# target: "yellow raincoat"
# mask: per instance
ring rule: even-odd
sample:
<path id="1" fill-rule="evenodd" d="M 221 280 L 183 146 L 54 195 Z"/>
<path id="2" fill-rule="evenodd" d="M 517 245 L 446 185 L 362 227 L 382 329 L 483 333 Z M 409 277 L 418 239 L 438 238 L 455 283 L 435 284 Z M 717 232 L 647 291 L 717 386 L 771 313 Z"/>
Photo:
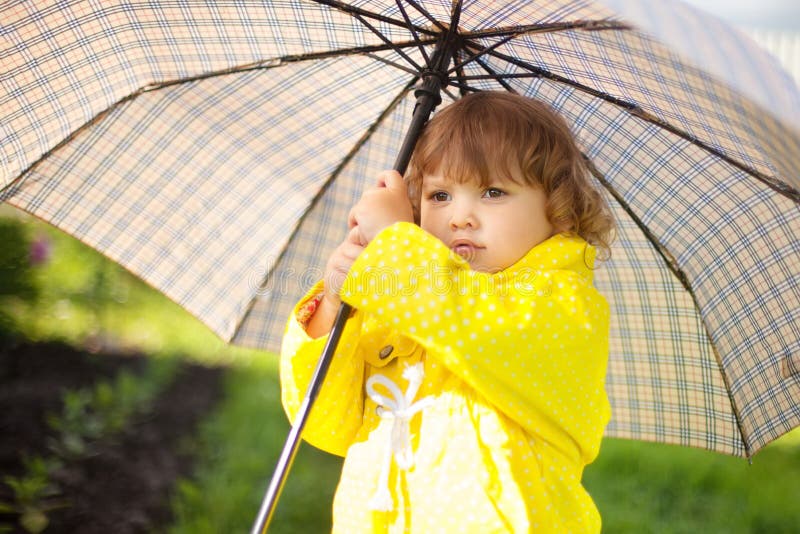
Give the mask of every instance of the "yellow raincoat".
<path id="1" fill-rule="evenodd" d="M 534 247 L 513 266 L 494 274 L 476 272 L 435 237 L 415 225 L 400 222 L 383 229 L 354 262 L 342 290 L 342 299 L 357 309 L 348 323 L 303 435 L 310 444 L 346 459 L 334 502 L 334 532 L 350 533 L 363 532 L 600 532 L 600 517 L 592 500 L 580 483 L 584 466 L 595 459 L 610 411 L 604 387 L 608 349 L 609 310 L 606 301 L 591 285 L 595 249 L 581 238 L 559 233 Z M 283 405 L 291 419 L 296 415 L 327 337 L 310 339 L 296 316 L 303 305 L 323 290 L 320 282 L 301 301 L 290 318 L 283 343 L 280 369 Z"/>

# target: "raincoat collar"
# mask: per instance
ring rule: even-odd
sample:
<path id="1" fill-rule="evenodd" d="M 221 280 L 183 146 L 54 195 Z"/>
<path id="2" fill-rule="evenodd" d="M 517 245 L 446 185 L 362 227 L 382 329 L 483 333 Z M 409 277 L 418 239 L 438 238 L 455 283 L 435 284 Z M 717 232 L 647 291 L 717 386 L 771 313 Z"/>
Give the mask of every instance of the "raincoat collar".
<path id="1" fill-rule="evenodd" d="M 532 248 L 521 258 L 515 263 L 503 270 L 488 276 L 510 279 L 516 278 L 521 275 L 532 274 L 547 270 L 572 270 L 587 280 L 592 281 L 596 252 L 596 248 L 577 235 L 563 232 L 555 234 Z"/>

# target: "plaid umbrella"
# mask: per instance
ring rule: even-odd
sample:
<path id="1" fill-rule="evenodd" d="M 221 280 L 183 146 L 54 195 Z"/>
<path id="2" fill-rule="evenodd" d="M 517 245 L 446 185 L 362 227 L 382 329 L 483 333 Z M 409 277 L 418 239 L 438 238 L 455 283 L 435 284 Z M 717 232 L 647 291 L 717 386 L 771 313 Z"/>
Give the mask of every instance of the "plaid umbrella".
<path id="1" fill-rule="evenodd" d="M 0 102 L 0 199 L 54 224 L 115 260 L 194 314 L 222 338 L 246 346 L 276 349 L 292 303 L 320 275 L 329 252 L 345 236 L 347 211 L 380 169 L 391 167 L 414 104 L 413 89 L 437 41 L 454 20 L 450 0 L 353 2 L 284 0 L 225 3 L 147 2 L 6 2 L 1 10 Z M 683 444 L 747 457 L 800 423 L 800 137 L 800 97 L 791 79 L 742 35 L 681 3 L 570 0 L 495 3 L 464 1 L 456 27 L 458 45 L 444 103 L 474 90 L 508 90 L 546 101 L 567 119 L 618 219 L 619 235 L 610 260 L 598 266 L 596 284 L 612 306 L 611 356 L 607 386 L 614 414 L 607 435 Z"/>

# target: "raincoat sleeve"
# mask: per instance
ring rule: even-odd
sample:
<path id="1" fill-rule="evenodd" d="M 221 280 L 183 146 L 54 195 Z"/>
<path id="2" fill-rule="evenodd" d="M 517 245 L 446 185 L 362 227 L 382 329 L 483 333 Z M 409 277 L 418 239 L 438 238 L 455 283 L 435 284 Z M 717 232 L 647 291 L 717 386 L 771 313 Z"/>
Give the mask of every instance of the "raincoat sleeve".
<path id="1" fill-rule="evenodd" d="M 607 362 L 609 317 L 607 301 L 592 287 L 591 279 L 570 269 L 527 271 L 512 279 L 502 280 L 502 274 L 479 273 L 432 235 L 410 223 L 396 223 L 379 232 L 353 264 L 343 287 L 343 300 L 363 311 L 391 317 L 392 326 L 422 344 L 435 357 L 498 409 L 528 432 L 558 449 L 576 464 L 591 462 L 597 456 L 602 435 L 610 415 L 604 384 Z"/>
<path id="2" fill-rule="evenodd" d="M 302 434 L 303 439 L 316 447 L 333 454 L 344 456 L 362 423 L 364 360 L 356 354 L 362 314 L 357 312 L 349 319 L 345 328 L 323 384 Z M 298 319 L 298 312 L 306 302 L 322 291 L 323 286 L 321 281 L 297 304 L 288 320 L 281 347 L 280 370 L 281 393 L 283 406 L 290 420 L 294 421 L 305 395 L 328 337 L 327 335 L 315 339 L 310 337 Z"/>

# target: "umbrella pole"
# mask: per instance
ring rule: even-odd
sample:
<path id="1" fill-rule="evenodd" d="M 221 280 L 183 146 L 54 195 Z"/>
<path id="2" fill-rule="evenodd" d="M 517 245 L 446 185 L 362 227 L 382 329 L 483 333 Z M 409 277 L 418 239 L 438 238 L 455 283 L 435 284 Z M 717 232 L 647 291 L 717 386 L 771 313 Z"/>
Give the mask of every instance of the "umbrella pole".
<path id="1" fill-rule="evenodd" d="M 299 448 L 301 433 L 306 423 L 312 406 L 320 390 L 346 323 L 352 311 L 352 307 L 345 303 L 341 303 L 329 336 L 293 425 L 288 435 L 252 530 L 251 534 L 266 534 L 289 471 Z M 415 91 L 416 103 L 411 121 L 393 168 L 403 175 L 410 160 L 419 135 L 433 110 L 441 101 L 441 88 L 446 85 L 448 67 L 453 53 L 454 41 L 449 33 L 442 42 L 438 45 L 431 58 L 431 67 L 420 74 L 422 82 Z"/>

